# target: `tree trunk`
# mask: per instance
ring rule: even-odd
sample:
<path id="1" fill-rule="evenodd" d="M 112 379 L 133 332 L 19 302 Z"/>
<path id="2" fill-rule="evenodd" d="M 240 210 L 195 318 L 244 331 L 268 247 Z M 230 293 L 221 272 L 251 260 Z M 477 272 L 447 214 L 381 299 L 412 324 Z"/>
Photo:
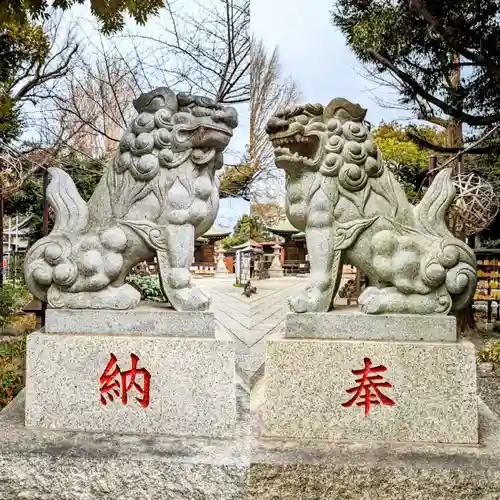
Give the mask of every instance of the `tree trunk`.
<path id="1" fill-rule="evenodd" d="M 456 314 L 457 320 L 457 332 L 463 334 L 475 330 L 476 326 L 472 302 Z M 464 142 L 463 133 L 463 126 L 461 122 L 452 119 L 448 121 L 447 130 L 447 145 L 451 147 L 463 147 Z M 461 72 L 459 65 L 449 74 L 449 84 L 452 92 L 455 92 L 458 102 L 460 98 Z M 458 157 L 452 166 L 457 174 L 462 173 L 462 158 Z M 452 56 L 453 63 L 460 63 L 460 57 L 457 53 Z M 461 240 L 466 241 L 466 236 L 456 234 Z"/>
<path id="2" fill-rule="evenodd" d="M 457 328 L 458 332 L 462 334 L 472 332 L 476 329 L 476 324 L 474 315 L 474 311 L 471 302 L 468 306 L 461 310 L 456 314 L 457 322 Z"/>

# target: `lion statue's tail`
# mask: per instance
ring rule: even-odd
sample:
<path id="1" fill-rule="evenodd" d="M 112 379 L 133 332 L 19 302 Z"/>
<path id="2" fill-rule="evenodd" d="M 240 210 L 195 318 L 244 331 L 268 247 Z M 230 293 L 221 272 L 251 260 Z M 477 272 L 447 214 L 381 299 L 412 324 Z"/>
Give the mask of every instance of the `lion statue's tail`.
<path id="1" fill-rule="evenodd" d="M 442 266 L 446 271 L 444 282 L 446 288 L 452 299 L 451 310 L 459 310 L 466 306 L 473 296 L 476 288 L 476 258 L 474 253 L 468 245 L 453 235 L 449 230 L 446 222 L 448 210 L 457 195 L 451 179 L 452 175 L 452 169 L 443 169 L 436 177 L 420 202 L 414 209 L 414 218 L 417 229 L 435 241 L 440 241 L 438 254 L 433 259 L 427 263 L 425 270 L 428 278 L 432 281 L 432 274 L 436 272 L 437 266 Z"/>
<path id="2" fill-rule="evenodd" d="M 86 228 L 88 221 L 88 208 L 86 203 L 81 197 L 71 177 L 61 169 L 55 168 L 49 168 L 50 181 L 47 191 L 47 199 L 49 206 L 54 210 L 55 220 L 51 233 L 37 241 L 28 251 L 25 258 L 24 267 L 25 281 L 31 293 L 41 300 L 46 300 L 49 287 L 54 282 L 64 285 L 68 285 L 67 281 L 71 277 L 74 281 L 74 274 L 78 272 L 76 266 L 71 259 L 71 241 L 68 235 L 80 233 Z M 57 265 L 64 266 L 58 270 Z"/>

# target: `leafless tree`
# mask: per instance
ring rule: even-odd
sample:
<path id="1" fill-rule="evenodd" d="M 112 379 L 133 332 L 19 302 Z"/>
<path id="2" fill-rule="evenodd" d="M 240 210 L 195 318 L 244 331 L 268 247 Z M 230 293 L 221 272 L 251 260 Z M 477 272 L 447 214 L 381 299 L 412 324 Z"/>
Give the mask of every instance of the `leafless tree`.
<path id="1" fill-rule="evenodd" d="M 14 78 L 9 82 L 2 82 L 2 91 L 7 93 L 12 101 L 21 105 L 30 104 L 35 106 L 48 98 L 46 91 L 47 86 L 52 85 L 71 71 L 75 55 L 79 48 L 71 32 L 64 33 L 61 16 L 53 15 L 42 26 L 49 44 L 48 51 L 48 57 L 41 59 L 37 59 L 21 61 Z"/>
<path id="2" fill-rule="evenodd" d="M 183 5 L 176 9 L 175 1 L 167 3 L 165 18 L 161 18 L 158 36 L 140 32 L 130 34 L 129 37 L 136 49 L 138 58 L 143 61 L 144 67 L 156 74 L 160 71 L 164 76 L 164 81 L 169 82 L 173 79 L 179 81 L 192 92 L 210 96 L 223 104 L 234 104 L 250 102 L 250 37 L 249 33 L 250 13 L 250 0 L 193 0 L 189 9 Z"/>
<path id="3" fill-rule="evenodd" d="M 221 180 L 221 196 L 244 197 L 247 201 L 260 202 L 278 198 L 284 193 L 284 181 L 283 174 L 275 166 L 273 149 L 265 131 L 265 126 L 268 119 L 277 109 L 291 105 L 299 99 L 300 94 L 293 80 L 283 76 L 279 61 L 279 52 L 276 47 L 269 56 L 261 40 L 251 39 L 251 53 L 250 76 L 251 85 L 249 119 L 249 142 L 246 153 L 240 164 L 224 171 Z"/>
<path id="4" fill-rule="evenodd" d="M 99 35 L 98 43 L 90 41 L 90 34 L 85 41 L 86 49 L 77 54 L 72 72 L 47 91 L 51 98 L 51 102 L 43 111 L 38 124 L 39 133 L 52 146 L 60 145 L 58 151 L 77 152 L 93 158 L 104 156 L 116 149 L 116 145 L 134 113 L 131 103 L 145 85 L 139 64 L 120 52 L 117 47 L 105 40 Z"/>
<path id="5" fill-rule="evenodd" d="M 25 128 L 29 130 L 33 125 L 35 116 L 38 108 L 43 106 L 50 98 L 46 89 L 54 85 L 72 71 L 74 60 L 79 48 L 70 30 L 65 30 L 62 21 L 62 16 L 53 14 L 42 25 L 48 43 L 47 52 L 47 57 L 21 61 L 14 76 L 10 81 L 2 82 L 2 93 L 8 96 L 14 107 L 18 109 Z M 22 139 L 8 144 L 0 141 L 0 181 L 3 198 L 6 198 L 20 187 L 26 179 L 42 167 L 38 162 L 24 161 L 26 155 L 33 155 L 40 149 L 40 142 L 36 140 L 26 140 Z"/>
<path id="6" fill-rule="evenodd" d="M 269 55 L 261 40 L 252 39 L 251 68 L 250 72 L 251 84 L 249 155 L 253 169 L 252 192 L 252 198 L 257 199 L 264 197 L 275 197 L 283 187 L 283 177 L 282 172 L 276 169 L 274 161 L 274 150 L 265 131 L 266 124 L 271 115 L 279 109 L 295 104 L 301 96 L 293 79 L 282 75 L 279 59 L 279 51 L 277 47 Z"/>

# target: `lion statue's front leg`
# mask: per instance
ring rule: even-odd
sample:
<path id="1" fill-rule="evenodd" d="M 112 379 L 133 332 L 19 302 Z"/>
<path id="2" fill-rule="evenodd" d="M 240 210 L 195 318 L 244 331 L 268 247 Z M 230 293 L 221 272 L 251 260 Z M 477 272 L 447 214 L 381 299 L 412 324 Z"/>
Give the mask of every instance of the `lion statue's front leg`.
<path id="1" fill-rule="evenodd" d="M 222 106 L 209 99 L 182 93 L 177 95 L 167 88 L 160 88 L 140 96 L 134 103 L 138 114 L 122 137 L 117 154 L 102 178 L 88 203 L 81 198 L 72 180 L 64 171 L 54 168 L 49 170 L 51 181 L 48 188 L 48 201 L 55 214 L 55 223 L 51 233 L 31 246 L 25 260 L 25 277 L 30 291 L 39 299 L 47 301 L 50 307 L 69 308 L 130 309 L 140 302 L 140 293 L 126 282 L 127 275 L 137 263 L 157 257 L 162 288 L 171 305 L 178 311 L 203 311 L 209 308 L 210 298 L 192 283 L 190 269 L 194 253 L 194 239 L 207 231 L 215 220 L 218 211 L 219 187 L 215 172 L 223 166 L 223 153 L 237 124 L 237 114 L 234 108 Z"/>
<path id="2" fill-rule="evenodd" d="M 318 104 L 293 107 L 277 113 L 268 122 L 267 131 L 275 149 L 276 165 L 287 171 L 286 208 L 290 222 L 305 232 L 311 272 L 310 283 L 300 295 L 290 300 L 291 310 L 297 313 L 330 311 L 339 286 L 343 263 L 354 265 L 366 276 L 368 285 L 359 299 L 361 310 L 369 314 L 393 313 L 444 314 L 464 307 L 472 297 L 476 285 L 475 256 L 469 247 L 451 234 L 446 225 L 447 211 L 455 196 L 450 170 L 443 170 L 436 177 L 418 206 L 412 207 L 392 172 L 385 165 L 380 152 L 364 123 L 366 110 L 343 99 L 333 99 L 326 108 Z"/>

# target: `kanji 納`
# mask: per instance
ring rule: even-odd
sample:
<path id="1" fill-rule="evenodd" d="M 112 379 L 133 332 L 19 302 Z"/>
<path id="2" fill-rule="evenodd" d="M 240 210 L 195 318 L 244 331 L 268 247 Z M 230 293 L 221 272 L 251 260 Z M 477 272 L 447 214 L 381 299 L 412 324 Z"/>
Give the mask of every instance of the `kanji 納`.
<path id="1" fill-rule="evenodd" d="M 136 354 L 131 354 L 131 369 L 127 371 L 121 371 L 117 363 L 117 359 L 115 355 L 111 353 L 109 361 L 103 373 L 100 377 L 100 382 L 101 386 L 100 391 L 101 394 L 100 398 L 102 405 L 107 405 L 106 395 L 110 402 L 114 401 L 114 397 L 121 397 L 122 404 L 126 405 L 128 400 L 128 392 L 134 388 L 141 396 L 135 399 L 144 408 L 148 407 L 150 400 L 150 386 L 151 374 L 144 368 L 137 369 L 139 358 Z M 142 377 L 142 386 L 137 382 L 137 377 Z"/>

